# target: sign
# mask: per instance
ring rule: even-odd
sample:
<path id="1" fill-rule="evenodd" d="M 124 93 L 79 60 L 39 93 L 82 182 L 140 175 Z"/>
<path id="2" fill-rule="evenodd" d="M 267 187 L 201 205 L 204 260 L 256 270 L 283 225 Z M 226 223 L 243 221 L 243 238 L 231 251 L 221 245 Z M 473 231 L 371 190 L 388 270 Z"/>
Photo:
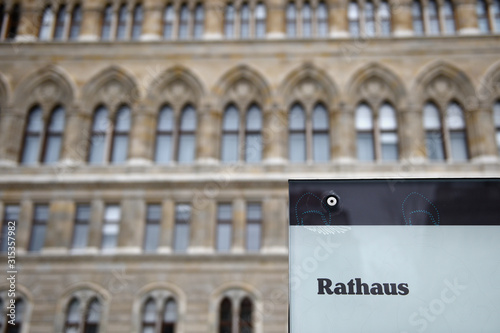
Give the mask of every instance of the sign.
<path id="1" fill-rule="evenodd" d="M 289 249 L 290 333 L 307 333 L 394 332 L 399 333 L 432 332 L 443 333 L 500 332 L 500 179 L 413 179 L 405 180 L 289 180 L 289 206 L 290 240 Z"/>

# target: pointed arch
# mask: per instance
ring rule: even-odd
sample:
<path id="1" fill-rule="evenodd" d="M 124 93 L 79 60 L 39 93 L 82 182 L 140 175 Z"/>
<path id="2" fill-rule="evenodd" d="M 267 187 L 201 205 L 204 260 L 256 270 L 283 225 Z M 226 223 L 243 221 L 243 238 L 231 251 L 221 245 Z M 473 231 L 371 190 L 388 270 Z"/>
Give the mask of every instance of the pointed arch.
<path id="1" fill-rule="evenodd" d="M 482 103 L 489 107 L 495 103 L 500 97 L 500 60 L 489 67 L 486 71 L 483 77 L 480 79 L 478 89 L 478 97 Z"/>
<path id="2" fill-rule="evenodd" d="M 169 103 L 175 110 L 179 110 L 187 104 L 191 104 L 198 106 L 205 95 L 206 91 L 198 76 L 189 69 L 182 66 L 175 66 L 168 69 L 154 79 L 147 90 L 147 102 L 152 109 L 157 110 L 163 105 Z"/>
<path id="3" fill-rule="evenodd" d="M 50 65 L 33 72 L 26 76 L 17 87 L 14 96 L 13 103 L 18 111 L 24 114 L 35 104 L 40 104 L 46 115 L 58 104 L 67 107 L 74 103 L 76 89 L 76 85 L 63 68 L 54 65 Z"/>
<path id="4" fill-rule="evenodd" d="M 337 105 L 339 97 L 339 90 L 334 82 L 326 72 L 318 68 L 311 63 L 305 63 L 287 75 L 280 86 L 279 90 L 279 94 L 284 100 L 282 101 L 286 109 L 289 109 L 295 102 L 300 101 L 305 105 L 306 109 L 312 108 L 316 103 L 320 102 L 326 105 Z"/>
<path id="5" fill-rule="evenodd" d="M 447 62 L 441 61 L 437 61 L 424 66 L 420 71 L 412 85 L 412 95 L 415 99 L 414 104 L 422 106 L 428 101 L 431 100 L 439 104 L 440 108 L 444 108 L 444 106 L 454 99 L 464 106 L 466 112 L 477 104 L 477 99 L 474 88 L 468 76 L 461 70 L 457 67 Z"/>
<path id="6" fill-rule="evenodd" d="M 356 71 L 347 86 L 347 102 L 351 105 L 356 105 L 361 102 L 366 102 L 376 109 L 385 102 L 389 102 L 397 109 L 403 109 L 407 103 L 407 95 L 404 83 L 393 71 L 383 65 L 376 63 L 369 63 Z"/>
<path id="7" fill-rule="evenodd" d="M 122 68 L 117 66 L 111 66 L 102 70 L 91 78 L 85 85 L 82 90 L 82 95 L 83 109 L 87 112 L 92 112 L 96 106 L 100 104 L 108 106 L 110 110 L 114 111 L 121 104 L 125 103 L 132 107 L 140 98 L 140 92 L 133 75 Z"/>
<path id="8" fill-rule="evenodd" d="M 247 109 L 253 102 L 264 108 L 270 104 L 271 93 L 270 92 L 270 87 L 265 77 L 256 70 L 246 65 L 240 65 L 231 69 L 222 75 L 213 89 L 213 93 L 218 97 L 219 105 L 218 109 L 222 110 L 231 102 L 235 103 L 241 109 Z"/>
<path id="9" fill-rule="evenodd" d="M 10 103 L 11 95 L 10 85 L 9 84 L 6 77 L 1 73 L 0 74 L 0 113 L 4 111 Z"/>

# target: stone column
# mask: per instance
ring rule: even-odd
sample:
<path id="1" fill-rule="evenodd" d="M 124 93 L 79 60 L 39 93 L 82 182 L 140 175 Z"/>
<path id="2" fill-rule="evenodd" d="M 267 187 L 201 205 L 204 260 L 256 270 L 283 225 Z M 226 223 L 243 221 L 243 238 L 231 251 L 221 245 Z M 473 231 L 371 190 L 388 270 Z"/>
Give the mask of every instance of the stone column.
<path id="1" fill-rule="evenodd" d="M 476 9 L 476 0 L 454 0 L 453 3 L 455 7 L 455 14 L 458 34 L 463 35 L 474 35 L 480 33 L 478 26 L 477 14 Z"/>
<path id="2" fill-rule="evenodd" d="M 401 159 L 413 163 L 421 163 L 425 161 L 427 157 L 425 135 L 423 126 L 422 113 L 417 105 L 412 105 L 410 106 L 399 110 L 399 124 L 398 128 L 399 132 Z"/>
<path id="3" fill-rule="evenodd" d="M 139 106 L 138 109 L 133 112 L 132 119 L 132 126 L 130 135 L 129 158 L 128 162 L 131 164 L 151 164 L 153 158 L 155 142 L 156 118 L 154 112 L 151 111 Z"/>
<path id="4" fill-rule="evenodd" d="M 267 2 L 267 18 L 266 16 L 267 38 L 270 39 L 280 39 L 285 38 L 286 32 L 286 18 L 285 14 L 286 8 L 286 2 L 283 0 L 271 0 Z"/>
<path id="5" fill-rule="evenodd" d="M 18 224 L 16 230 L 16 245 L 18 254 L 23 254 L 28 250 L 30 238 L 31 229 L 33 217 L 33 204 L 31 200 L 27 199 L 23 199 L 20 203 L 20 212 Z"/>
<path id="6" fill-rule="evenodd" d="M 190 240 L 188 249 L 188 253 L 198 254 L 201 253 L 214 253 L 215 230 L 216 214 L 217 208 L 214 200 L 208 200 L 206 205 L 202 207 L 197 207 L 193 206 L 191 217 L 190 234 Z"/>
<path id="7" fill-rule="evenodd" d="M 222 39 L 224 34 L 224 23 L 225 5 L 226 3 L 222 0 L 206 0 L 205 3 L 205 13 L 206 11 L 205 20 L 204 34 L 203 38 L 207 40 L 215 40 Z"/>
<path id="8" fill-rule="evenodd" d="M 264 199 L 262 203 L 263 217 L 263 230 L 262 253 L 287 253 L 288 236 L 287 232 L 288 228 L 287 221 L 287 208 L 286 199 L 277 197 L 269 197 Z"/>
<path id="9" fill-rule="evenodd" d="M 142 28 L 142 33 L 140 39 L 145 41 L 149 41 L 158 40 L 162 39 L 163 31 L 163 13 L 164 7 L 162 2 L 157 0 L 146 0 L 144 3 L 144 18 Z"/>
<path id="10" fill-rule="evenodd" d="M 123 253 L 140 253 L 144 237 L 144 225 L 146 214 L 145 204 L 143 200 L 138 198 L 127 198 L 122 201 L 121 206 L 121 216 L 120 227 L 116 252 Z"/>
<path id="11" fill-rule="evenodd" d="M 409 36 L 413 35 L 412 12 L 412 0 L 398 0 L 391 4 L 392 19 L 393 31 L 393 35 L 397 37 L 402 37 Z"/>
<path id="12" fill-rule="evenodd" d="M 90 1 L 84 1 L 82 9 L 82 21 L 80 34 L 79 39 L 81 41 L 96 41 L 100 39 L 102 21 L 103 17 L 103 12 L 104 8 L 101 4 L 99 0 L 92 0 Z"/>
<path id="13" fill-rule="evenodd" d="M 43 7 L 36 6 L 37 2 L 35 2 L 30 4 L 25 2 L 21 8 L 21 14 L 19 26 L 16 38 L 16 41 L 23 41 L 21 42 L 30 41 L 34 41 L 38 39 L 38 35 L 41 22 L 41 18 Z"/>
<path id="14" fill-rule="evenodd" d="M 329 16 L 330 36 L 334 38 L 345 38 L 349 37 L 348 16 L 347 18 L 348 4 L 348 0 L 333 0 L 329 2 Z"/>
<path id="15" fill-rule="evenodd" d="M 196 140 L 196 156 L 197 162 L 208 164 L 217 163 L 217 152 L 220 144 L 220 140 L 218 140 L 221 121 L 219 112 L 211 105 L 204 105 L 198 114 L 198 128 Z"/>
<path id="16" fill-rule="evenodd" d="M 495 127 L 492 119 L 491 108 L 486 105 L 482 105 L 479 107 L 466 113 L 467 129 L 467 135 L 470 157 L 473 161 L 482 162 L 494 162 L 498 161 L 495 134 Z"/>
<path id="17" fill-rule="evenodd" d="M 162 216 L 160 228 L 161 231 L 158 250 L 159 253 L 171 253 L 173 249 L 173 245 L 175 222 L 175 205 L 174 201 L 169 199 L 162 202 Z"/>
<path id="18" fill-rule="evenodd" d="M 236 253 L 243 253 L 245 250 L 246 221 L 246 204 L 244 200 L 240 198 L 233 200 L 232 206 L 233 208 L 233 232 L 232 245 L 231 252 Z"/>
<path id="19" fill-rule="evenodd" d="M 102 225 L 104 213 L 104 204 L 102 200 L 96 199 L 91 202 L 91 212 L 89 224 L 88 245 L 89 250 L 97 252 L 101 247 L 102 229 Z"/>
<path id="20" fill-rule="evenodd" d="M 71 246 L 72 235 L 74 223 L 75 205 L 71 200 L 59 200 L 57 201 L 51 201 L 49 209 L 49 219 L 47 227 L 45 242 L 42 252 L 45 253 L 53 253 L 57 254 L 62 253 L 66 253 Z"/>
<path id="21" fill-rule="evenodd" d="M 331 116 L 330 119 L 331 124 L 330 127 L 333 131 L 332 135 L 331 154 L 332 161 L 336 161 L 346 163 L 353 162 L 355 158 L 356 146 L 356 138 L 354 116 L 354 111 L 352 108 L 342 104 L 339 109 L 334 109 L 330 111 Z"/>
<path id="22" fill-rule="evenodd" d="M 287 155 L 287 138 L 288 120 L 287 113 L 283 108 L 276 105 L 265 109 L 263 115 L 264 119 L 263 124 L 263 144 L 264 142 L 263 151 L 263 162 L 270 164 L 282 164 L 286 163 Z"/>
<path id="23" fill-rule="evenodd" d="M 23 139 L 25 117 L 11 108 L 7 108 L 2 114 L 2 120 L 0 123 L 0 136 L 2 144 L 0 146 L 0 164 L 5 165 L 16 165 L 20 159 L 22 141 Z"/>
<path id="24" fill-rule="evenodd" d="M 90 132 L 91 120 L 89 114 L 83 114 L 78 107 L 73 107 L 72 111 L 67 113 L 62 148 L 62 154 L 61 161 L 67 164 L 78 164 L 85 163 L 88 152 L 88 148 L 90 140 Z"/>

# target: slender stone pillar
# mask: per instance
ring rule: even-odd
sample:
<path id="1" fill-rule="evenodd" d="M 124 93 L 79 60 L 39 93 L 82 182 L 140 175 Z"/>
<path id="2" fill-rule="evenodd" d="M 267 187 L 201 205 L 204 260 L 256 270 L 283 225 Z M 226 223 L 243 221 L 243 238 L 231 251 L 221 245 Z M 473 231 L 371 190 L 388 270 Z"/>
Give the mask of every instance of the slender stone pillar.
<path id="1" fill-rule="evenodd" d="M 286 162 L 287 156 L 287 135 L 288 123 L 287 112 L 282 108 L 276 105 L 264 110 L 263 147 L 263 159 L 265 163 L 272 164 L 281 164 Z"/>
<path id="2" fill-rule="evenodd" d="M 2 120 L 0 123 L 0 136 L 2 144 L 0 146 L 0 164 L 5 165 L 16 165 L 20 159 L 23 131 L 24 133 L 24 124 L 25 118 L 20 113 L 16 113 L 10 108 L 2 112 Z"/>
<path id="3" fill-rule="evenodd" d="M 145 205 L 142 199 L 136 198 L 129 198 L 123 200 L 121 204 L 121 216 L 119 236 L 118 237 L 117 252 L 122 253 L 140 253 L 144 237 L 145 208 Z"/>
<path id="4" fill-rule="evenodd" d="M 207 0 L 205 3 L 205 9 L 206 13 L 205 20 L 204 39 L 209 40 L 213 40 L 222 39 L 224 34 L 224 23 L 225 5 L 225 1 L 221 0 Z"/>
<path id="5" fill-rule="evenodd" d="M 162 216 L 160 228 L 161 232 L 158 250 L 159 253 L 171 253 L 173 249 L 173 243 L 175 223 L 175 206 L 174 201 L 169 199 L 162 202 Z"/>
<path id="6" fill-rule="evenodd" d="M 48 222 L 44 246 L 42 250 L 43 253 L 65 253 L 71 247 L 72 233 L 74 224 L 75 204 L 70 200 L 60 200 L 56 201 L 51 201 L 49 209 L 49 220 Z"/>
<path id="7" fill-rule="evenodd" d="M 332 136 L 331 154 L 333 162 L 334 161 L 345 163 L 353 162 L 355 158 L 356 146 L 356 139 L 354 117 L 354 113 L 352 109 L 345 105 L 341 105 L 339 109 L 334 109 L 330 112 L 331 116 L 331 127 L 333 131 Z"/>
<path id="8" fill-rule="evenodd" d="M 477 14 L 476 9 L 476 0 L 455 0 L 453 2 L 455 6 L 455 14 L 458 34 L 463 35 L 474 35 L 480 33 L 478 26 Z"/>
<path id="9" fill-rule="evenodd" d="M 422 113 L 416 105 L 412 105 L 404 109 L 399 110 L 399 123 L 400 121 L 399 131 L 401 159 L 413 163 L 423 163 L 426 159 L 426 148 L 425 135 L 423 127 Z"/>
<path id="10" fill-rule="evenodd" d="M 267 28 L 267 39 L 280 39 L 285 38 L 286 32 L 286 24 L 285 20 L 286 2 L 283 0 L 271 0 L 267 2 L 267 20 L 266 24 Z"/>
<path id="11" fill-rule="evenodd" d="M 498 161 L 497 153 L 498 154 L 495 137 L 495 129 L 491 112 L 488 106 L 482 105 L 476 109 L 466 113 L 467 123 L 467 130 L 468 128 L 467 136 L 470 154 L 473 161 L 480 162 L 494 162 Z"/>
<path id="12" fill-rule="evenodd" d="M 96 41 L 100 39 L 102 24 L 103 14 L 104 8 L 98 0 L 88 1 L 83 2 L 82 12 L 83 12 L 81 29 L 79 39 L 81 41 Z"/>
<path id="13" fill-rule="evenodd" d="M 18 254 L 24 254 L 28 249 L 30 238 L 31 229 L 33 217 L 33 205 L 32 201 L 27 199 L 23 199 L 20 204 L 20 212 L 18 224 L 16 230 L 16 249 Z"/>
<path id="14" fill-rule="evenodd" d="M 188 249 L 188 253 L 192 253 L 196 254 L 201 253 L 213 253 L 214 249 L 216 212 L 217 208 L 214 200 L 209 200 L 206 205 L 198 207 L 193 206 L 191 218 L 190 235 L 190 240 Z"/>
<path id="15" fill-rule="evenodd" d="M 88 151 L 88 147 L 90 140 L 90 132 L 91 120 L 89 116 L 80 112 L 78 107 L 74 107 L 72 111 L 67 113 L 63 140 L 61 161 L 67 164 L 75 164 L 84 163 L 86 159 Z"/>
<path id="16" fill-rule="evenodd" d="M 329 4 L 329 16 L 330 36 L 334 38 L 345 38 L 349 37 L 348 16 L 347 17 L 348 5 L 348 0 L 332 0 Z"/>
<path id="17" fill-rule="evenodd" d="M 155 142 L 154 143 L 155 138 L 156 120 L 155 114 L 144 108 L 138 107 L 140 108 L 133 113 L 133 117 L 129 150 L 129 164 L 151 164 L 153 159 Z"/>
<path id="18" fill-rule="evenodd" d="M 288 228 L 287 221 L 287 208 L 286 199 L 274 197 L 269 198 L 265 198 L 262 204 L 263 216 L 263 236 L 262 253 L 287 253 L 287 243 L 288 237 L 287 232 Z"/>
<path id="19" fill-rule="evenodd" d="M 38 2 L 35 2 L 30 4 L 28 3 L 23 4 L 21 11 L 21 15 L 16 41 L 24 42 L 37 40 L 40 26 L 41 22 L 41 17 L 43 9 L 42 7 L 37 6 Z"/>
<path id="20" fill-rule="evenodd" d="M 246 221 L 246 205 L 244 199 L 235 199 L 232 204 L 233 210 L 233 235 L 231 252 L 236 253 L 243 253 L 245 250 Z"/>
<path id="21" fill-rule="evenodd" d="M 146 0 L 144 4 L 144 17 L 142 29 L 142 33 L 140 39 L 146 41 L 158 40 L 162 39 L 163 29 L 163 13 L 164 7 L 163 2 L 156 0 Z"/>
<path id="22" fill-rule="evenodd" d="M 204 105 L 199 113 L 198 122 L 197 143 L 196 154 L 197 162 L 202 163 L 209 164 L 217 162 L 217 151 L 220 144 L 219 136 L 220 122 L 221 124 L 219 112 L 210 105 Z"/>
<path id="23" fill-rule="evenodd" d="M 391 6 L 392 15 L 393 33 L 394 36 L 401 36 L 399 37 L 409 36 L 413 35 L 412 14 L 412 0 L 397 0 L 392 3 Z"/>

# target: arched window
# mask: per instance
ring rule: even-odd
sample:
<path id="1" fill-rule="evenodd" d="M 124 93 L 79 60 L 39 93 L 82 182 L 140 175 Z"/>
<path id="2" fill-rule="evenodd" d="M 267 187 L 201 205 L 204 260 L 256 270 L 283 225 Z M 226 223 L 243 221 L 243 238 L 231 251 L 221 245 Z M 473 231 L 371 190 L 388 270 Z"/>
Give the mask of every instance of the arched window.
<path id="1" fill-rule="evenodd" d="M 165 303 L 164 310 L 162 318 L 162 327 L 161 332 L 170 333 L 174 333 L 175 331 L 175 326 L 178 318 L 177 307 L 175 300 L 172 298 L 168 298 Z"/>
<path id="2" fill-rule="evenodd" d="M 180 11 L 179 18 L 180 16 L 179 26 L 179 30 L 178 35 L 179 39 L 187 39 L 189 35 L 189 9 L 187 5 L 188 4 L 184 4 L 180 7 Z"/>
<path id="3" fill-rule="evenodd" d="M 500 32 L 500 0 L 494 0 L 492 5 L 494 21 L 495 25 L 495 32 Z"/>
<path id="4" fill-rule="evenodd" d="M 266 8 L 264 4 L 262 3 L 258 3 L 255 8 L 255 37 L 261 39 L 261 38 L 265 38 L 266 34 Z"/>
<path id="5" fill-rule="evenodd" d="M 365 36 L 370 37 L 374 36 L 375 34 L 375 20 L 374 9 L 374 5 L 371 1 L 367 1 L 364 5 L 364 11 L 365 31 Z"/>
<path id="6" fill-rule="evenodd" d="M 230 300 L 226 296 L 222 301 L 220 305 L 219 314 L 219 328 L 218 332 L 221 333 L 232 333 L 233 320 L 232 309 L 232 305 Z"/>
<path id="7" fill-rule="evenodd" d="M 465 119 L 463 111 L 460 105 L 455 102 L 449 103 L 447 108 L 446 117 L 447 127 L 449 131 L 450 149 L 450 156 L 453 161 L 466 161 L 468 158 L 468 149 L 467 140 Z"/>
<path id="8" fill-rule="evenodd" d="M 239 113 L 236 107 L 231 104 L 226 109 L 224 113 L 222 128 L 221 162 L 237 162 L 239 159 L 239 125 L 240 127 Z"/>
<path id="9" fill-rule="evenodd" d="M 226 5 L 225 12 L 225 20 L 224 29 L 226 38 L 234 38 L 234 31 L 235 11 L 234 6 L 231 2 Z"/>
<path id="10" fill-rule="evenodd" d="M 306 159 L 306 125 L 305 112 L 303 108 L 300 104 L 296 103 L 292 107 L 289 114 L 289 158 L 290 162 L 304 162 Z"/>
<path id="11" fill-rule="evenodd" d="M 143 11 L 142 6 L 141 4 L 137 4 L 134 8 L 133 14 L 132 33 L 132 39 L 137 41 L 140 37 L 142 32 L 143 16 Z"/>
<path id="12" fill-rule="evenodd" d="M 48 164 L 58 162 L 62 146 L 62 141 L 65 123 L 65 113 L 63 107 L 57 107 L 53 111 L 49 121 L 49 124 L 47 128 L 45 141 L 43 153 L 43 162 Z"/>
<path id="13" fill-rule="evenodd" d="M 356 112 L 355 119 L 357 134 L 357 156 L 358 160 L 363 161 L 372 161 L 375 159 L 374 142 L 373 129 L 374 131 L 373 120 L 373 113 L 371 108 L 367 104 L 363 103 L 357 107 Z"/>
<path id="14" fill-rule="evenodd" d="M 446 34 L 453 34 L 456 32 L 455 21 L 454 7 L 450 0 L 445 0 L 443 10 L 444 8 L 444 16 L 445 24 Z"/>
<path id="15" fill-rule="evenodd" d="M 108 152 L 107 151 L 108 134 L 110 129 L 108 117 L 108 111 L 106 107 L 101 106 L 96 109 L 94 114 L 88 159 L 89 164 L 101 164 L 107 161 Z"/>
<path id="16" fill-rule="evenodd" d="M 107 4 L 104 10 L 103 15 L 101 37 L 102 40 L 109 40 L 111 39 L 111 35 L 112 15 L 112 8 L 111 4 Z"/>
<path id="17" fill-rule="evenodd" d="M 311 6 L 308 1 L 302 4 L 302 36 L 306 38 L 310 38 L 312 35 L 312 13 Z"/>
<path id="18" fill-rule="evenodd" d="M 293 2 L 289 2 L 287 6 L 286 13 L 286 32 L 288 37 L 296 37 L 296 8 L 294 3 Z"/>
<path id="19" fill-rule="evenodd" d="M 194 23 L 194 38 L 196 39 L 200 39 L 203 37 L 204 29 L 204 9 L 202 4 L 197 4 L 195 8 Z"/>
<path id="20" fill-rule="evenodd" d="M 423 35 L 424 32 L 424 28 L 421 1 L 417 0 L 413 0 L 412 5 L 412 15 L 413 31 L 415 35 Z"/>
<path id="21" fill-rule="evenodd" d="M 21 9 L 19 4 L 15 4 L 12 9 L 10 15 L 10 16 L 7 27 L 6 39 L 8 40 L 15 39 L 17 35 L 17 32 L 20 20 L 20 13 Z"/>
<path id="22" fill-rule="evenodd" d="M 54 18 L 54 14 L 51 7 L 50 6 L 46 6 L 43 12 L 40 28 L 39 33 L 39 39 L 42 40 L 49 40 L 51 35 L 52 26 Z"/>
<path id="23" fill-rule="evenodd" d="M 386 161 L 397 161 L 399 158 L 398 135 L 397 130 L 397 122 L 396 113 L 393 107 L 389 103 L 384 103 L 379 110 L 378 122 L 380 133 L 380 147 L 381 160 Z"/>
<path id="24" fill-rule="evenodd" d="M 39 161 L 39 154 L 40 144 L 42 136 L 43 125 L 42 114 L 42 109 L 38 106 L 34 106 L 29 113 L 27 124 L 24 137 L 23 152 L 21 156 L 21 163 L 29 165 L 30 164 L 34 164 Z"/>
<path id="25" fill-rule="evenodd" d="M 349 4 L 348 10 L 349 32 L 352 37 L 358 37 L 360 34 L 359 13 L 359 7 L 357 3 L 358 2 L 351 1 Z"/>
<path id="26" fill-rule="evenodd" d="M 262 125 L 262 117 L 260 109 L 257 105 L 253 104 L 247 112 L 246 119 L 245 144 L 245 158 L 246 162 L 260 162 L 262 158 L 262 139 L 261 135 Z"/>
<path id="27" fill-rule="evenodd" d="M 116 113 L 113 134 L 111 156 L 111 163 L 123 163 L 127 160 L 129 132 L 131 124 L 131 120 L 130 109 L 128 106 L 121 106 Z"/>
<path id="28" fill-rule="evenodd" d="M 327 162 L 330 158 L 330 148 L 329 125 L 329 119 L 327 111 L 323 104 L 317 104 L 313 111 L 312 126 L 313 160 L 319 162 Z"/>
<path id="29" fill-rule="evenodd" d="M 383 1 L 379 4 L 378 11 L 378 15 L 380 20 L 381 34 L 383 36 L 390 36 L 391 34 L 391 14 L 389 5 L 387 1 Z"/>
<path id="30" fill-rule="evenodd" d="M 160 163 L 164 164 L 170 162 L 172 157 L 173 140 L 174 124 L 174 114 L 172 109 L 168 106 L 163 106 L 159 113 L 158 117 L 157 126 L 156 140 L 155 153 L 155 159 L 156 163 Z"/>
<path id="31" fill-rule="evenodd" d="M 79 37 L 81 24 L 82 20 L 82 16 L 81 5 L 77 4 L 78 5 L 75 5 L 72 12 L 71 19 L 70 30 L 69 37 L 71 40 L 75 40 Z"/>
<path id="32" fill-rule="evenodd" d="M 444 160 L 444 150 L 442 128 L 441 124 L 441 120 L 437 106 L 433 103 L 427 103 L 424 107 L 423 118 L 423 122 L 426 135 L 426 147 L 428 159 L 432 161 L 440 161 Z"/>
<path id="33" fill-rule="evenodd" d="M 318 5 L 316 10 L 317 28 L 317 33 L 318 37 L 327 37 L 328 33 L 328 10 L 326 5 L 325 2 L 321 1 Z"/>
<path id="34" fill-rule="evenodd" d="M 118 12 L 118 22 L 116 34 L 116 39 L 119 40 L 123 40 L 126 38 L 127 22 L 127 8 L 126 4 L 122 4 L 119 9 Z"/>
<path id="35" fill-rule="evenodd" d="M 494 122 L 496 129 L 496 139 L 497 147 L 499 155 L 500 155 L 500 101 L 497 101 L 494 106 Z"/>
<path id="36" fill-rule="evenodd" d="M 250 37 L 250 9 L 248 3 L 243 3 L 240 10 L 240 36 L 242 39 L 246 39 Z"/>
<path id="37" fill-rule="evenodd" d="M 81 321 L 80 312 L 80 303 L 78 299 L 74 298 L 70 301 L 66 311 L 66 316 L 64 332 L 67 333 L 78 333 L 80 330 Z"/>
<path id="38" fill-rule="evenodd" d="M 478 26 L 481 32 L 484 33 L 489 33 L 490 31 L 489 21 L 488 16 L 488 12 L 487 5 L 485 1 L 486 0 L 477 0 L 476 9 L 478 21 Z"/>
<path id="39" fill-rule="evenodd" d="M 252 318 L 253 308 L 251 300 L 247 297 L 245 297 L 242 301 L 240 305 L 239 322 L 239 332 L 242 333 L 252 333 L 253 331 Z"/>
<path id="40" fill-rule="evenodd" d="M 156 328 L 157 318 L 156 305 L 154 299 L 150 298 L 149 298 L 146 302 L 143 309 L 142 320 L 142 333 L 153 333 L 157 331 Z"/>
<path id="41" fill-rule="evenodd" d="M 64 31 L 66 15 L 66 7 L 65 5 L 61 5 L 57 13 L 54 34 L 54 39 L 57 40 L 62 40 L 64 37 Z"/>
<path id="42" fill-rule="evenodd" d="M 177 155 L 179 163 L 191 163 L 195 160 L 196 144 L 196 126 L 197 122 L 195 109 L 192 106 L 188 105 L 183 110 L 181 114 L 179 130 L 179 134 Z"/>
<path id="43" fill-rule="evenodd" d="M 172 4 L 168 4 L 165 8 L 164 13 L 163 20 L 164 18 L 163 35 L 164 39 L 169 40 L 171 40 L 173 36 L 173 27 L 174 23 L 175 15 L 174 9 Z"/>
<path id="44" fill-rule="evenodd" d="M 429 0 L 427 6 L 429 21 L 429 33 L 432 35 L 436 35 L 440 33 L 440 26 L 438 12 L 438 8 L 435 0 Z"/>
<path id="45" fill-rule="evenodd" d="M 98 299 L 94 298 L 89 304 L 85 317 L 84 328 L 84 333 L 96 333 L 99 331 L 99 327 L 101 316 L 101 305 Z"/>

